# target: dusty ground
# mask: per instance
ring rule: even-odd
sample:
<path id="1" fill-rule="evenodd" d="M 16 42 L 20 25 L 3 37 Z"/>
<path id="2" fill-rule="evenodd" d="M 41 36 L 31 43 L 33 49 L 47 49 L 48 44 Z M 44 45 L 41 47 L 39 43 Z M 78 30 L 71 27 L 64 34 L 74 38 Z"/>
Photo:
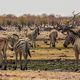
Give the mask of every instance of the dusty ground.
<path id="1" fill-rule="evenodd" d="M 18 71 L 0 71 L 0 80 L 80 80 L 80 73 L 70 72 L 60 72 L 46 71 L 30 71 L 32 70 L 28 71 L 22 71 L 16 70 Z"/>

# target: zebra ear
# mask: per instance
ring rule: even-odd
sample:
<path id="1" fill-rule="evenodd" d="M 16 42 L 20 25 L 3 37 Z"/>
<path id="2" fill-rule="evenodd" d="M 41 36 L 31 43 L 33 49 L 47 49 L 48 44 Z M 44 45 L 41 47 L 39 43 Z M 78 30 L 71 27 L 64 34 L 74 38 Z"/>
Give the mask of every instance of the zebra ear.
<path id="1" fill-rule="evenodd" d="M 8 35 L 7 38 L 8 40 L 11 39 L 11 35 Z"/>

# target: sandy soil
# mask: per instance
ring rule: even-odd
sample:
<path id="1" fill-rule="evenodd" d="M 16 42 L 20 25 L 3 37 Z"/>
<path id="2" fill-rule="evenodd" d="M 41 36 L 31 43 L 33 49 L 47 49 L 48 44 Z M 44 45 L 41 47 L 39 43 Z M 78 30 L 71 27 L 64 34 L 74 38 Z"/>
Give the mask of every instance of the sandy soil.
<path id="1" fill-rule="evenodd" d="M 80 73 L 70 72 L 60 72 L 46 71 L 29 71 L 31 70 L 27 71 L 22 71 L 19 70 L 15 71 L 0 71 L 0 80 L 80 80 Z"/>

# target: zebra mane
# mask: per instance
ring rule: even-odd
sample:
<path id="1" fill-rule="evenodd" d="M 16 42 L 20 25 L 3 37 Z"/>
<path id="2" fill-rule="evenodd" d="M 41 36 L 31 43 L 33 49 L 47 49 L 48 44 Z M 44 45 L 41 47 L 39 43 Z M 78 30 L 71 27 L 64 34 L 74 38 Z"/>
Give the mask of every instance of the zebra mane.
<path id="1" fill-rule="evenodd" d="M 12 34 L 13 36 L 17 36 L 18 38 L 20 37 L 16 34 Z"/>
<path id="2" fill-rule="evenodd" d="M 75 35 L 77 35 L 77 33 L 70 29 L 69 31 L 73 33 Z"/>
<path id="3" fill-rule="evenodd" d="M 16 34 L 12 34 L 7 36 L 8 39 L 12 39 L 14 36 L 15 39 L 19 39 L 19 36 Z"/>
<path id="4" fill-rule="evenodd" d="M 69 31 L 73 34 L 79 37 L 80 37 L 80 35 L 76 32 L 70 29 Z"/>

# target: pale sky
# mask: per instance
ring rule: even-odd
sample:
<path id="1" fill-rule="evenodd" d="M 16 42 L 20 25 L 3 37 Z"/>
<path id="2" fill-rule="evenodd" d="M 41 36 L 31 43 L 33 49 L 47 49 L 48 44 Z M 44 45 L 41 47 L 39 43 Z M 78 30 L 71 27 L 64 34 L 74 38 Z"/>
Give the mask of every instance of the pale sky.
<path id="1" fill-rule="evenodd" d="M 49 14 L 53 14 L 57 15 L 68 16 L 72 15 L 72 13 L 75 9 L 76 14 L 78 12 L 80 12 L 80 0 L 0 0 L 0 15 L 5 14 L 14 14 L 18 16 L 24 14 L 28 14 L 28 13 L 37 15 L 40 14 L 44 13 Z"/>

